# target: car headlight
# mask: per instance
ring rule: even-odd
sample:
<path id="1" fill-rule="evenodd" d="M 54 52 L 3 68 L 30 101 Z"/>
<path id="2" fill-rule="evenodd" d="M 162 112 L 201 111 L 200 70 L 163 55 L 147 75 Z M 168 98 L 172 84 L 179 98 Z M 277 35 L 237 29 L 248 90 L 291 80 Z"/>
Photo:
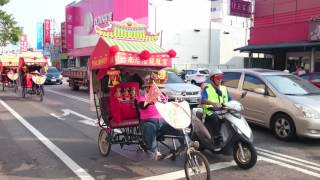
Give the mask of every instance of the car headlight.
<path id="1" fill-rule="evenodd" d="M 59 79 L 62 79 L 64 77 L 61 75 L 59 75 Z"/>
<path id="2" fill-rule="evenodd" d="M 313 109 L 309 107 L 305 106 L 301 104 L 295 104 L 296 107 L 300 110 L 301 110 L 304 115 L 305 118 L 309 118 L 316 119 L 320 118 L 320 113 Z"/>

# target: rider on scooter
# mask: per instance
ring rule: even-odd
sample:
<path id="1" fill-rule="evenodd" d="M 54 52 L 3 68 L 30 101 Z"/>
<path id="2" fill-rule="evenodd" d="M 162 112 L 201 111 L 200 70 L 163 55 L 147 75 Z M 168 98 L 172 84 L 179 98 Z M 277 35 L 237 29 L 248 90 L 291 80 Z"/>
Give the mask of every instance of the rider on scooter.
<path id="1" fill-rule="evenodd" d="M 221 149 L 221 145 L 223 140 L 222 137 L 220 130 L 221 128 L 221 121 L 215 111 L 220 110 L 221 110 L 223 104 L 227 102 L 232 100 L 232 99 L 228 92 L 226 87 L 220 84 L 224 76 L 222 71 L 218 69 L 216 69 L 211 73 L 209 77 L 210 77 L 211 83 L 206 86 L 202 91 L 201 98 L 201 103 L 203 106 L 204 113 L 205 119 L 205 125 L 213 136 L 215 150 L 218 151 Z"/>

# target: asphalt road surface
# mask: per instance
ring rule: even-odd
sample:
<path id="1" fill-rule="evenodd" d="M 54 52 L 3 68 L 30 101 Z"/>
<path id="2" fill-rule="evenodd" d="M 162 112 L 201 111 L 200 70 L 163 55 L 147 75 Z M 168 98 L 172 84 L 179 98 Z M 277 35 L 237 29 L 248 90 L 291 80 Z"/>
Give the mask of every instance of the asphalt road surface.
<path id="1" fill-rule="evenodd" d="M 76 92 L 72 91 L 65 85 L 46 85 L 44 101 L 40 102 L 38 96 L 21 98 L 21 92 L 15 93 L 10 89 L 0 93 L 0 180 L 12 179 L 16 180 L 35 179 L 160 179 L 164 180 L 171 179 L 184 179 L 183 158 L 179 158 L 174 162 L 170 160 L 155 161 L 147 154 L 137 150 L 136 145 L 120 147 L 116 145 L 112 145 L 112 150 L 109 156 L 103 158 L 99 153 L 97 142 L 99 129 L 96 125 L 96 112 L 90 110 L 88 93 L 84 88 Z M 283 142 L 275 139 L 269 131 L 263 128 L 251 126 L 254 132 L 255 144 L 258 151 L 258 161 L 255 167 L 246 171 L 237 167 L 230 156 L 219 155 L 208 152 L 204 152 L 210 163 L 212 179 L 228 180 L 232 179 L 243 180 L 275 180 L 302 179 L 307 180 L 320 179 L 320 140 L 302 139 L 292 142 Z"/>

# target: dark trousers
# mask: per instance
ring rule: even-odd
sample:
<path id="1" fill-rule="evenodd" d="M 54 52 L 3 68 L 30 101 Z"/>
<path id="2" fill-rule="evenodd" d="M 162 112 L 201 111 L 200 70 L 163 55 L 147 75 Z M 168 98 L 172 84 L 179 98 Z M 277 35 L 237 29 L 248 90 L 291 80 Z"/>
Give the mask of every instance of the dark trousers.
<path id="1" fill-rule="evenodd" d="M 211 135 L 213 135 L 213 138 L 217 139 L 221 137 L 221 131 L 220 133 L 221 127 L 221 121 L 218 116 L 219 115 L 216 115 L 212 110 L 212 113 L 209 113 L 210 115 L 207 114 L 205 118 L 205 125 L 208 129 Z"/>
<path id="2" fill-rule="evenodd" d="M 179 130 L 175 129 L 168 124 L 162 119 L 149 119 L 147 120 L 143 120 L 141 126 L 142 126 L 143 136 L 143 137 L 148 149 L 153 152 L 154 152 L 158 149 L 157 144 L 157 136 L 166 135 L 170 135 L 179 136 L 183 137 L 183 133 Z M 182 138 L 178 138 L 180 144 L 184 144 L 184 139 Z"/>

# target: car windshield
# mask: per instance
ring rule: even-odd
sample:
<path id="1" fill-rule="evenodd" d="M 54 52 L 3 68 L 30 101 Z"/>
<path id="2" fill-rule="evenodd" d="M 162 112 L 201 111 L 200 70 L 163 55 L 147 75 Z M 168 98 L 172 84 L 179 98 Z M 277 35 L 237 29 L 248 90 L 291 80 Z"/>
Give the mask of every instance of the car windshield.
<path id="1" fill-rule="evenodd" d="M 55 68 L 50 67 L 48 70 L 48 73 L 59 73 L 59 71 Z"/>
<path id="2" fill-rule="evenodd" d="M 209 74 L 209 70 L 200 70 L 199 73 L 202 74 Z"/>
<path id="3" fill-rule="evenodd" d="M 178 76 L 174 73 L 166 73 L 168 74 L 168 78 L 167 83 L 184 83 L 184 81 Z"/>
<path id="4" fill-rule="evenodd" d="M 316 87 L 312 84 L 311 83 L 296 76 L 292 75 L 268 75 L 263 77 L 279 92 L 282 94 L 289 95 L 307 95 L 320 94 L 320 89 Z"/>

